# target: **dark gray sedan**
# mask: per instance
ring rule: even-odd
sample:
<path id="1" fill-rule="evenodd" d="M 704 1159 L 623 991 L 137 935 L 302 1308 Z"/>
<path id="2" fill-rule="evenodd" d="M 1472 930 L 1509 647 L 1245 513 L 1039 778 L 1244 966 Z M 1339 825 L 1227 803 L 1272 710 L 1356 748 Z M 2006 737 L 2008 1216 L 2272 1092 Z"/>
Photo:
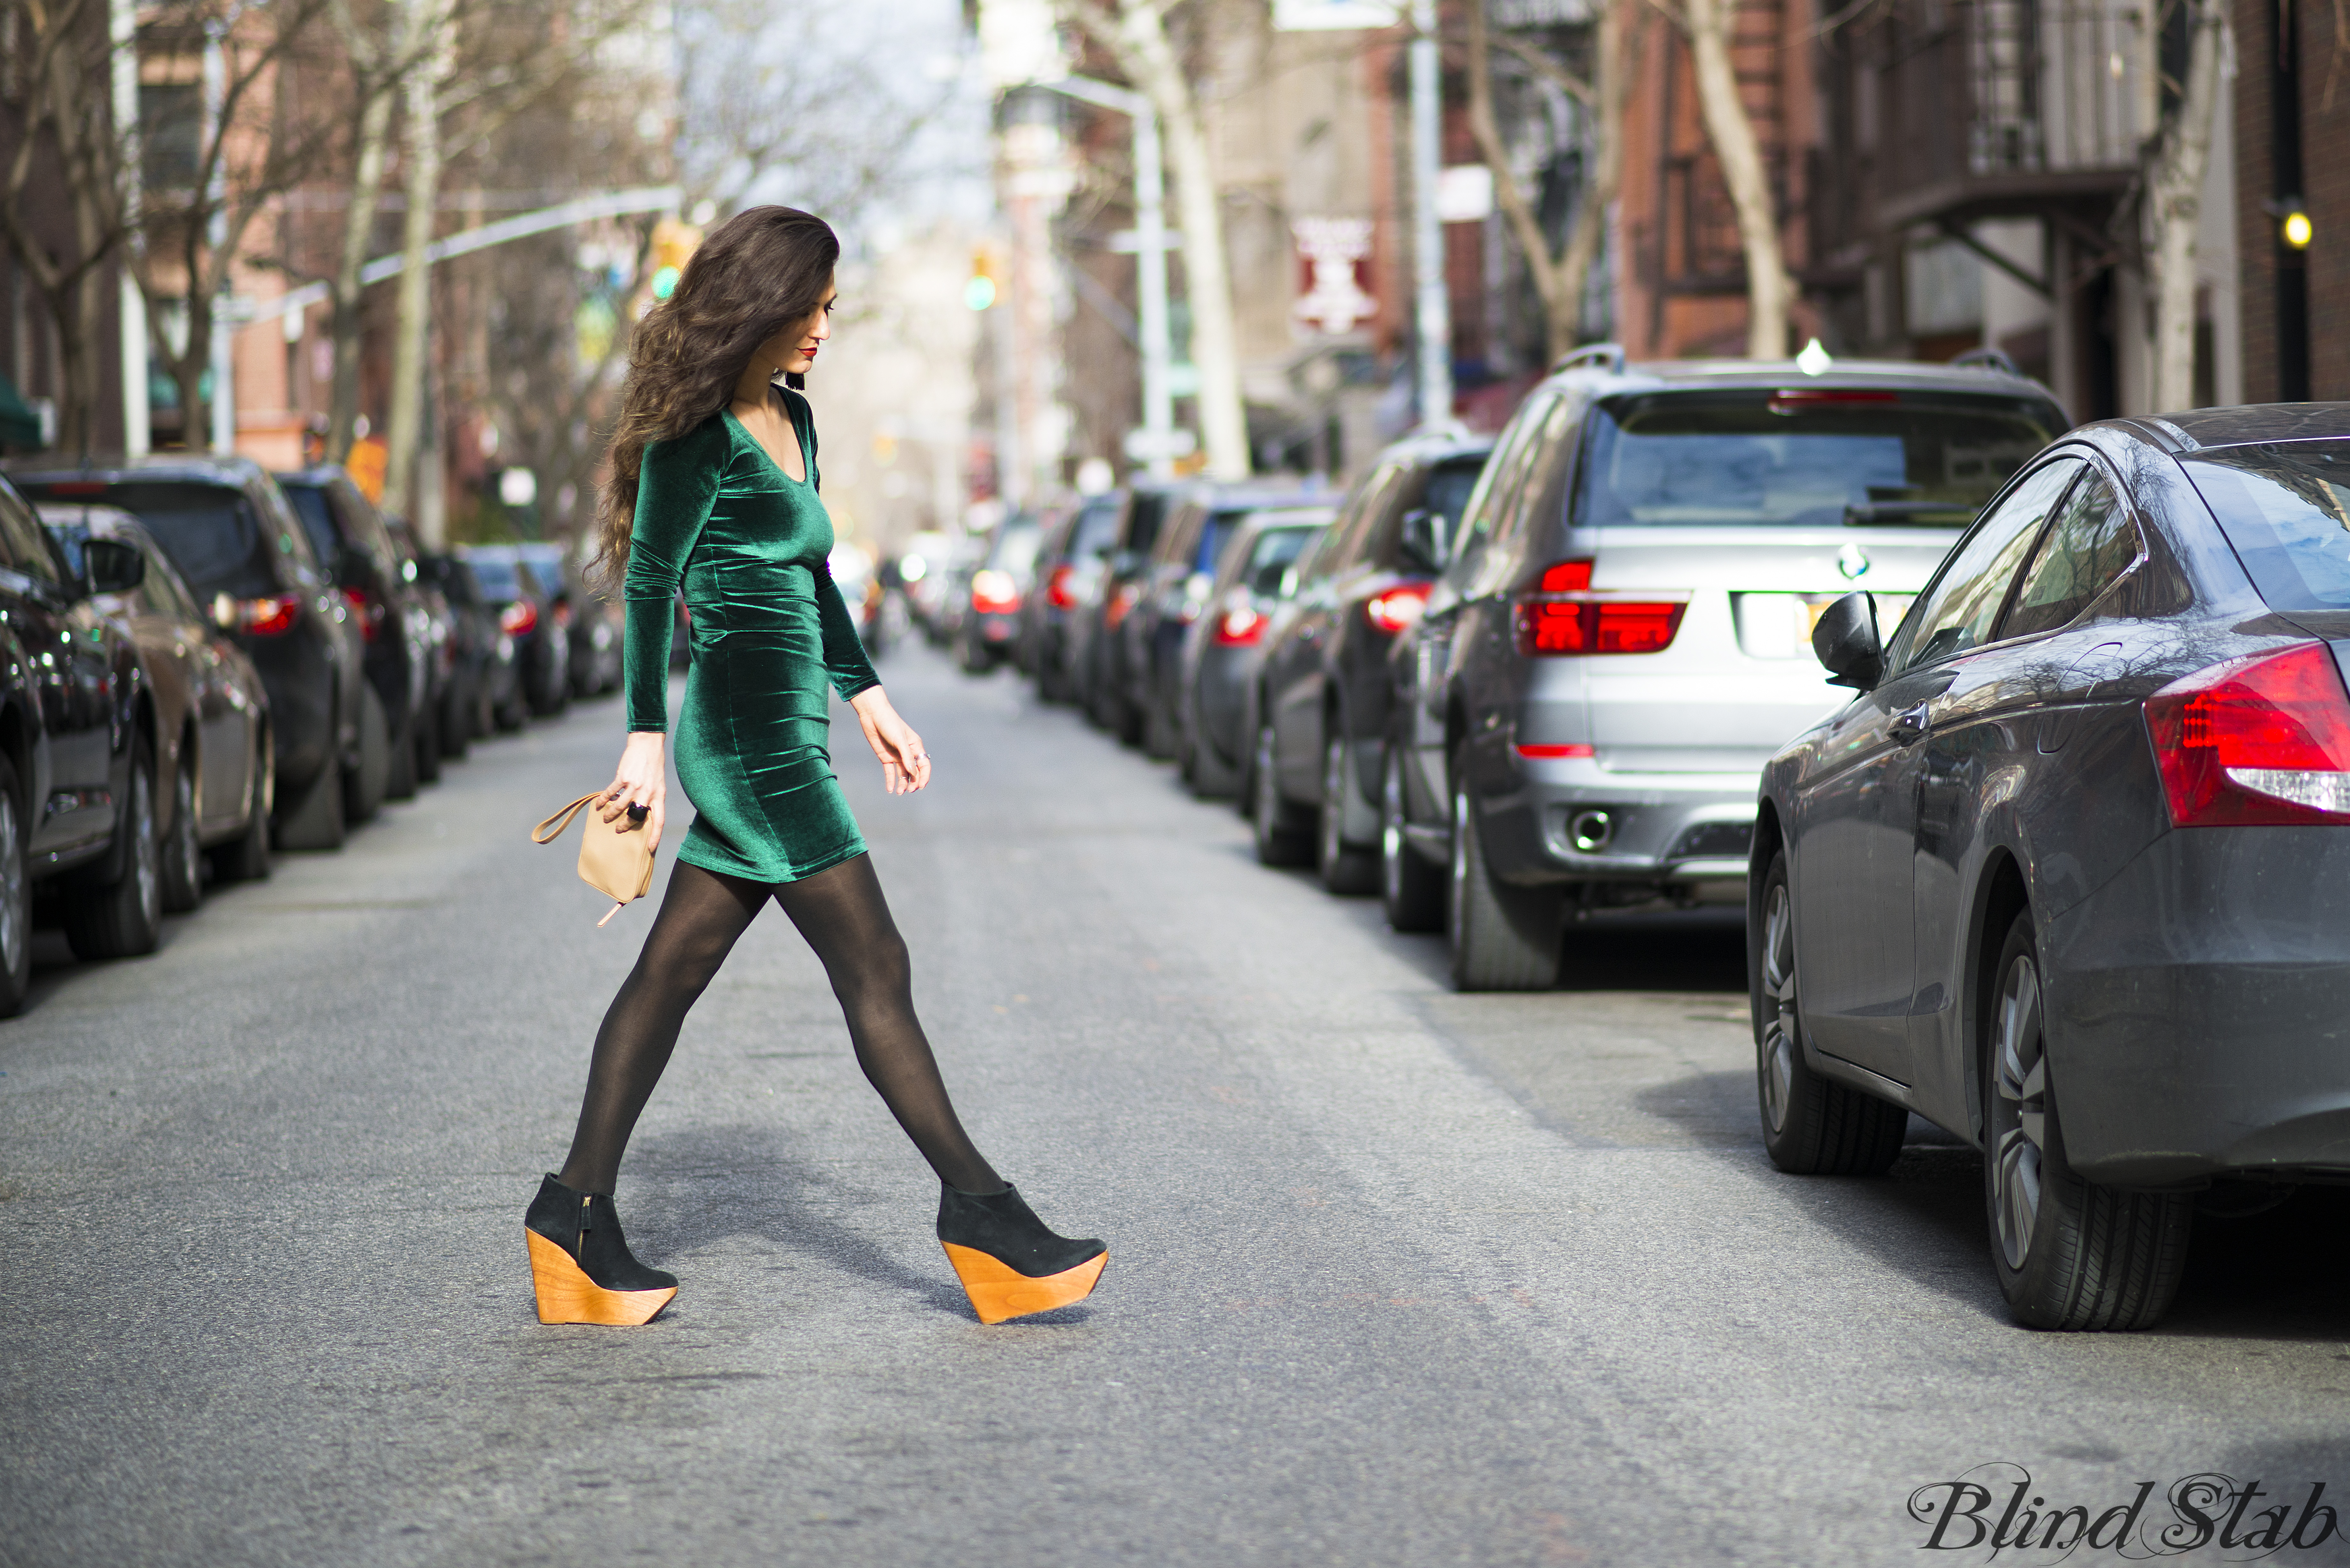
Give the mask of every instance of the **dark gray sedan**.
<path id="1" fill-rule="evenodd" d="M 1185 628 L 1177 673 L 1178 762 L 1184 780 L 1202 797 L 1230 796 L 1236 789 L 1248 741 L 1246 698 L 1256 671 L 1272 611 L 1294 580 L 1291 569 L 1331 521 L 1335 507 L 1273 507 L 1252 514 L 1224 545 L 1201 612 Z"/>
<path id="2" fill-rule="evenodd" d="M 1764 1137 L 1774 1163 L 1794 1172 L 1876 1172 L 1895 1159 L 1911 1111 L 1981 1147 L 1994 1268 L 2016 1317 L 2042 1328 L 2126 1330 L 2156 1322 L 2179 1281 L 2191 1214 L 2251 1212 L 2305 1183 L 2350 1181 L 2350 404 L 2307 404 L 2111 421 L 2074 431 L 2027 464 L 1968 532 L 1882 646 L 1868 595 L 1849 595 L 1823 614 L 1814 648 L 1856 699 L 1780 751 L 1763 772 L 1750 881 L 1751 975 Z"/>

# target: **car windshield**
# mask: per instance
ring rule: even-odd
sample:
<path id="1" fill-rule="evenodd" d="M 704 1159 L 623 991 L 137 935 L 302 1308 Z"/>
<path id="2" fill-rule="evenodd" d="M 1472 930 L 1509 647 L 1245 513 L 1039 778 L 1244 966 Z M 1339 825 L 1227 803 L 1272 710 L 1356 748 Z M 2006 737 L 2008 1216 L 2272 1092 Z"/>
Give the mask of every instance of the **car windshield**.
<path id="1" fill-rule="evenodd" d="M 340 552 L 340 539 L 333 520 L 326 490 L 320 486 L 281 483 L 281 488 L 291 503 L 319 561 L 327 563 L 337 562 Z"/>
<path id="2" fill-rule="evenodd" d="M 1806 390 L 1657 394 L 1616 400 L 1595 408 L 1577 485 L 1575 520 L 1578 525 L 1914 525 L 1957 529 L 1967 525 L 2013 473 L 2063 428 L 2049 406 L 2012 400 L 1903 392 Z"/>
<path id="3" fill-rule="evenodd" d="M 2319 440 L 2204 452 L 2181 462 L 2269 605 L 2281 611 L 2350 610 L 2350 440 Z"/>
<path id="4" fill-rule="evenodd" d="M 236 597 L 264 597 L 280 590 L 255 560 L 260 530 L 244 493 L 227 487 L 197 483 L 126 483 L 109 486 L 102 500 L 136 514 L 201 597 L 225 592 Z"/>

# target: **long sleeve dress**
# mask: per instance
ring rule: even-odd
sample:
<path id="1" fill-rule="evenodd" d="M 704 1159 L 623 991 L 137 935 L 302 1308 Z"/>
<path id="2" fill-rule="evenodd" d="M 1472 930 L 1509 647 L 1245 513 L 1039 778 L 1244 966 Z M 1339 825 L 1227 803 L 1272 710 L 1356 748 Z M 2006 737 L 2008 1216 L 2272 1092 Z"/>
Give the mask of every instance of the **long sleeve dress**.
<path id="1" fill-rule="evenodd" d="M 813 414 L 804 397 L 780 389 L 801 446 L 807 481 L 793 481 L 726 410 L 683 435 L 645 448 L 625 579 L 627 707 L 630 732 L 668 730 L 666 696 L 675 597 L 681 582 L 690 613 L 692 656 L 673 754 L 683 790 L 697 814 L 677 858 L 709 870 L 773 883 L 797 880 L 864 853 L 866 846 L 829 763 L 827 681 L 845 700 L 879 683 L 827 561 L 836 535 L 818 493 Z"/>

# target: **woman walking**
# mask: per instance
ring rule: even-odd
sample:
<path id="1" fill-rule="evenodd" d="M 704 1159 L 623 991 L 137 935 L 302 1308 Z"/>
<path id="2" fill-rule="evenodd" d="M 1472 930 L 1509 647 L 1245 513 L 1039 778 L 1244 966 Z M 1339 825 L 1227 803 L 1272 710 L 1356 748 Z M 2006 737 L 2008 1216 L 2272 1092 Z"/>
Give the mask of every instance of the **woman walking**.
<path id="1" fill-rule="evenodd" d="M 838 241 L 819 218 L 769 205 L 742 212 L 713 231 L 637 331 L 604 497 L 601 558 L 625 576 L 627 746 L 600 807 L 608 823 L 625 813 L 659 844 L 665 824 L 666 690 L 675 595 L 684 586 L 694 651 L 676 744 L 680 782 L 696 811 L 643 950 L 599 1028 L 574 1142 L 562 1172 L 547 1176 L 525 1220 L 541 1322 L 641 1324 L 676 1295 L 676 1278 L 639 1263 L 628 1249 L 611 1199 L 626 1141 L 671 1054 L 685 1015 L 754 917 L 773 898 L 816 950 L 842 1005 L 859 1064 L 942 1184 L 936 1231 L 979 1316 L 989 1324 L 1069 1304 L 1089 1294 L 1107 1260 L 1103 1242 L 1055 1235 L 979 1153 L 959 1121 L 911 1003 L 909 958 L 828 759 L 827 681 L 852 707 L 893 795 L 926 787 L 931 762 L 884 693 L 827 564 L 835 535 L 820 499 L 812 410 L 797 389 L 828 334 Z"/>

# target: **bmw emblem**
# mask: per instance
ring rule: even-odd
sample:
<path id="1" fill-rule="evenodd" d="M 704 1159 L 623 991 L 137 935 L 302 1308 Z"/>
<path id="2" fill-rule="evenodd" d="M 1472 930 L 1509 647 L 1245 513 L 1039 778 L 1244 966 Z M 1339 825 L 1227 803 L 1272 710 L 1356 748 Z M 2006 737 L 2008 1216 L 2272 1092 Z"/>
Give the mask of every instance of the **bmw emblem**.
<path id="1" fill-rule="evenodd" d="M 1836 559 L 1839 573 L 1848 580 L 1857 580 L 1869 571 L 1872 564 L 1868 556 L 1856 544 L 1848 542 L 1843 545 Z"/>

